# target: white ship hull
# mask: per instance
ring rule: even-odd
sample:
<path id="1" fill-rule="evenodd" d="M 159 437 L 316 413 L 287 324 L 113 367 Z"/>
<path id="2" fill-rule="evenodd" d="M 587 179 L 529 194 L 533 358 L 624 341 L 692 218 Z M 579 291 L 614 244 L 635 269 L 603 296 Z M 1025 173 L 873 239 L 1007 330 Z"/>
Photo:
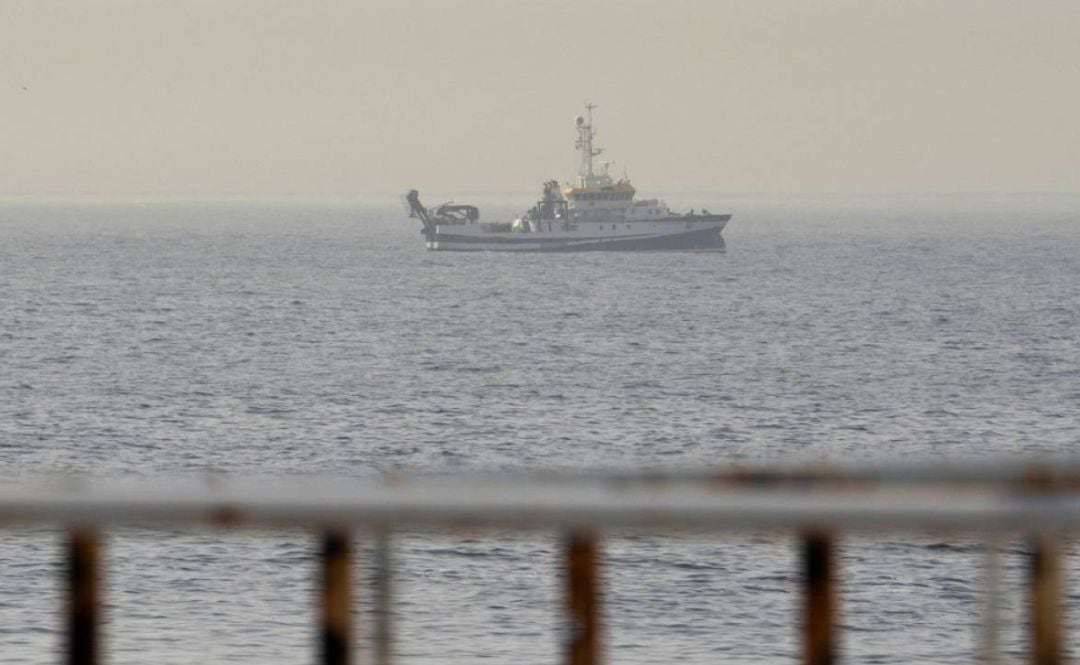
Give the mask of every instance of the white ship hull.
<path id="1" fill-rule="evenodd" d="M 725 248 L 721 233 L 732 215 L 702 215 L 678 216 L 644 221 L 626 221 L 618 223 L 580 223 L 567 226 L 556 221 L 539 230 L 530 232 L 494 230 L 492 226 L 481 224 L 453 225 L 438 225 L 426 244 L 429 250 L 442 251 L 515 251 L 536 252 L 717 250 Z"/>

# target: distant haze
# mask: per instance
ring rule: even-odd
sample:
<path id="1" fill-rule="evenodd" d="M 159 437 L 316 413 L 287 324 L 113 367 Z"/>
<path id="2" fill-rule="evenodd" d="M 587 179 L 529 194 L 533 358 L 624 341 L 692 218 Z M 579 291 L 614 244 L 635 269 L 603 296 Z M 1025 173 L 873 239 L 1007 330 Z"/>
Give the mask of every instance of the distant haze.
<path id="1" fill-rule="evenodd" d="M 878 2 L 864 0 L 536 2 L 455 0 L 292 2 L 265 0 L 0 0 L 0 196 L 138 195 L 350 196 L 414 188 L 467 192 L 530 191 L 546 178 L 568 179 L 574 171 L 573 119 L 586 99 L 597 103 L 598 140 L 618 175 L 625 168 L 644 194 L 682 191 L 823 192 L 1080 191 L 1080 3 L 981 0 Z"/>

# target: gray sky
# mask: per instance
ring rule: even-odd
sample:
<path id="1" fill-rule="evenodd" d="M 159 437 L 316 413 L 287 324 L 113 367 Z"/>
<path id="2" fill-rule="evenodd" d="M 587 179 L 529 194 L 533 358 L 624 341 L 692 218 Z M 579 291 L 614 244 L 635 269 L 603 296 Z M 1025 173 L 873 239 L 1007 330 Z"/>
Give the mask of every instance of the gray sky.
<path id="1" fill-rule="evenodd" d="M 245 0 L 0 0 L 0 196 L 131 195 L 350 196 L 415 188 L 463 192 L 530 191 L 551 176 L 564 180 L 574 174 L 573 119 L 585 98 L 597 103 L 598 139 L 620 175 L 625 166 L 643 194 L 701 190 L 757 192 L 1080 191 L 1080 3 L 982 0 L 835 0 L 674 1 L 352 0 L 348 2 Z"/>

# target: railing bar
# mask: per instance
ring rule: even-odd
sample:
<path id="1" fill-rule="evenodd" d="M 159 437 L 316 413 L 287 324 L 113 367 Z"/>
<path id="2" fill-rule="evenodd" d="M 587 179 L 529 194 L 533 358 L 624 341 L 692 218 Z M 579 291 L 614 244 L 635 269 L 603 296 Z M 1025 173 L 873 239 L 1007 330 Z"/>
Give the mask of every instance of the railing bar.
<path id="1" fill-rule="evenodd" d="M 320 661 L 323 665 L 348 665 L 352 662 L 351 605 L 351 546 L 349 533 L 326 532 L 322 539 L 320 592 L 321 596 L 320 613 L 321 650 Z"/>
<path id="2" fill-rule="evenodd" d="M 599 665 L 601 661 L 600 624 L 599 614 L 601 602 L 599 584 L 598 542 L 595 534 L 572 532 L 566 539 L 564 555 L 567 630 L 566 628 L 564 662 L 568 665 Z"/>
<path id="3" fill-rule="evenodd" d="M 831 536 L 821 533 L 805 534 L 802 541 L 802 559 L 804 582 L 803 605 L 803 665 L 833 665 L 836 661 L 836 642 L 834 631 L 836 606 L 834 544 Z"/>
<path id="4" fill-rule="evenodd" d="M 382 529 L 377 533 L 375 551 L 375 590 L 374 661 L 376 665 L 390 665 L 392 659 L 393 637 L 393 576 L 392 539 L 389 529 Z"/>
<path id="5" fill-rule="evenodd" d="M 100 545 L 98 535 L 93 531 L 75 530 L 70 533 L 67 547 L 68 561 L 67 643 L 66 662 L 70 665 L 95 665 L 99 662 L 100 586 Z"/>
<path id="6" fill-rule="evenodd" d="M 1042 534 L 1034 539 L 1031 557 L 1030 579 L 1031 603 L 1031 631 L 1032 635 L 1031 662 L 1035 665 L 1059 665 L 1062 661 L 1061 626 L 1061 604 L 1060 600 L 1061 578 L 1060 560 L 1057 540 L 1050 535 Z"/>
<path id="7" fill-rule="evenodd" d="M 700 487 L 672 487 L 662 491 L 607 486 L 522 486 L 510 492 L 500 484 L 447 487 L 358 485 L 345 488 L 281 486 L 194 488 L 99 486 L 70 490 L 31 486 L 22 491 L 0 484 L 0 521 L 96 525 L 196 524 L 309 528 L 311 524 L 332 524 L 349 529 L 393 524 L 396 529 L 454 527 L 464 522 L 498 528 L 566 530 L 588 528 L 698 529 L 702 530 L 747 528 L 807 530 L 826 524 L 838 530 L 955 530 L 967 532 L 1049 531 L 1080 528 L 1080 492 L 1029 496 L 1005 488 L 977 493 L 948 491 L 944 486 L 940 492 L 866 491 L 838 488 L 816 491 L 781 488 L 708 489 Z"/>

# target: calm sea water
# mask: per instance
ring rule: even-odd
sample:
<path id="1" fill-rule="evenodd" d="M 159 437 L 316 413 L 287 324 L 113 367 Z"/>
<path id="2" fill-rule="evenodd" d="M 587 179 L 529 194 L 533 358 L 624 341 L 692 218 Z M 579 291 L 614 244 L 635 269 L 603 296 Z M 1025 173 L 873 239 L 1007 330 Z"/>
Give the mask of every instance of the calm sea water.
<path id="1" fill-rule="evenodd" d="M 48 473 L 154 477 L 312 473 L 355 477 L 386 470 L 690 467 L 736 461 L 900 459 L 1073 452 L 1080 442 L 1080 197 L 976 197 L 763 199 L 705 196 L 670 203 L 733 212 L 725 253 L 530 255 L 429 253 L 396 202 L 252 204 L 3 204 L 0 213 L 0 476 Z M 107 648 L 114 663 L 301 663 L 313 660 L 313 542 L 304 534 L 251 534 L 126 530 L 109 534 Z M 793 545 L 780 535 L 729 534 L 718 537 L 618 537 L 606 543 L 608 644 L 613 663 L 792 662 L 796 656 L 797 571 Z M 556 540 L 548 535 L 463 537 L 404 534 L 398 540 L 398 651 L 407 663 L 556 663 L 558 650 Z M 976 543 L 900 535 L 849 539 L 843 555 L 844 648 L 851 663 L 969 662 L 976 654 L 982 587 Z M 0 658 L 6 663 L 53 663 L 59 643 L 58 536 L 48 530 L 0 530 Z M 1022 653 L 1021 544 L 1007 545 L 1006 650 Z M 514 211 L 502 200 L 482 207 L 490 219 Z"/>

